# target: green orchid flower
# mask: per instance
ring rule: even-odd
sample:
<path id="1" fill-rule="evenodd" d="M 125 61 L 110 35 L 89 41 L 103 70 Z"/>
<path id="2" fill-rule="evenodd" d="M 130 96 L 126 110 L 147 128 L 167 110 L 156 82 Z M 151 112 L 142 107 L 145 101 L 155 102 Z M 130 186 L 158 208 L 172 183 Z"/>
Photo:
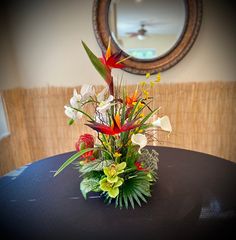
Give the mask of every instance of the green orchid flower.
<path id="1" fill-rule="evenodd" d="M 109 182 L 107 178 L 103 178 L 99 183 L 100 183 L 100 189 L 103 191 L 107 192 L 108 194 L 111 198 L 115 198 L 119 193 L 119 186 L 121 186 L 123 184 L 124 180 L 123 178 L 118 177 L 118 180 L 114 183 Z"/>
<path id="2" fill-rule="evenodd" d="M 108 167 L 104 167 L 103 172 L 104 170 L 104 172 L 107 177 L 107 181 L 111 183 L 115 183 L 117 182 L 119 178 L 118 175 L 124 172 L 124 170 L 126 166 L 126 162 L 123 162 L 119 164 L 112 164 Z"/>

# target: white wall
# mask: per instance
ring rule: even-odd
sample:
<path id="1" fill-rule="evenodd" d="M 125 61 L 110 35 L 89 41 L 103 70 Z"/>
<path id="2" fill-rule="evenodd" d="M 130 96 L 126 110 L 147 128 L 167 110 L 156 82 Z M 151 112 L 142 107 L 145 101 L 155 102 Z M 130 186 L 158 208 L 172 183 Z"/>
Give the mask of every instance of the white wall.
<path id="1" fill-rule="evenodd" d="M 73 86 L 80 85 L 84 83 L 102 84 L 103 80 L 99 76 L 96 71 L 91 65 L 81 45 L 81 40 L 84 40 L 91 49 L 98 55 L 100 55 L 100 51 L 93 32 L 92 23 L 92 8 L 93 0 L 50 0 L 33 1 L 27 0 L 21 0 L 11 5 L 9 17 L 9 24 L 3 35 L 7 35 L 8 30 L 11 34 L 7 37 L 2 37 L 0 41 L 5 43 L 5 47 L 1 43 L 0 89 L 12 88 L 19 86 L 28 88 L 46 86 Z M 190 51 L 181 62 L 172 68 L 162 73 L 162 83 L 179 82 L 218 81 L 235 81 L 235 46 L 234 42 L 235 38 L 233 22 L 233 13 L 229 12 L 231 8 L 222 1 L 209 1 L 203 0 L 204 8 L 202 26 L 197 40 Z M 128 83 L 134 83 L 144 79 L 141 76 L 125 73 L 124 76 Z"/>

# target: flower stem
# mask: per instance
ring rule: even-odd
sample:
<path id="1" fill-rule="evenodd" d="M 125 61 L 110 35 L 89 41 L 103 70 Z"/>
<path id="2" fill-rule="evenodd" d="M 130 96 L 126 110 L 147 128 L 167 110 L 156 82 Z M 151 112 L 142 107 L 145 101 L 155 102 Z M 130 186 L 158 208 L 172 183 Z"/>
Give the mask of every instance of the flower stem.
<path id="1" fill-rule="evenodd" d="M 86 113 L 83 111 L 79 109 L 71 107 L 73 108 L 73 109 L 79 112 L 80 112 L 86 116 L 92 121 L 94 121 L 94 119 Z"/>

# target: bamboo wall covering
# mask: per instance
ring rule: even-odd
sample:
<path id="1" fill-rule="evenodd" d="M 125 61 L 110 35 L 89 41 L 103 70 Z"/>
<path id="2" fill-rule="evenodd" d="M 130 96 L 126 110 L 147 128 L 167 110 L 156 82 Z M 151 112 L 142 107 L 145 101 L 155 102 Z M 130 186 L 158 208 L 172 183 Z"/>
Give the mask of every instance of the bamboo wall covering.
<path id="1" fill-rule="evenodd" d="M 236 162 L 236 129 L 235 125 L 236 115 L 236 82 L 210 82 L 208 83 L 163 84 L 156 85 L 151 95 L 155 96 L 154 106 L 161 106 L 160 115 L 165 114 L 169 116 L 172 124 L 173 130 L 172 134 L 168 137 L 160 131 L 154 134 L 157 139 L 150 143 L 154 145 L 168 146 L 198 151 L 214 155 Z M 7 90 L 2 92 L 5 101 L 8 114 L 11 135 L 0 142 L 0 175 L 30 162 L 53 155 L 69 151 L 74 150 L 74 144 L 80 134 L 87 132 L 96 134 L 93 130 L 83 125 L 85 118 L 81 121 L 81 124 L 67 125 L 67 118 L 64 114 L 64 105 L 69 102 L 70 97 L 72 96 L 73 88 L 58 88 L 51 87 L 39 89 L 19 89 Z M 136 86 L 130 86 L 130 91 Z"/>

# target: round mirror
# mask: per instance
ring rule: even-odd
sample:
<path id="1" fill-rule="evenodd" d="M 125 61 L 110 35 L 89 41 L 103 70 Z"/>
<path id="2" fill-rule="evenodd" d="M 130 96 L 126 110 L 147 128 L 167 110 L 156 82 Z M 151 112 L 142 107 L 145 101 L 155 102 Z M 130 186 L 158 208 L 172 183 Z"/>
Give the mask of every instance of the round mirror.
<path id="1" fill-rule="evenodd" d="M 188 52 L 196 39 L 200 28 L 202 15 L 202 4 L 201 0 L 95 0 L 93 8 L 93 25 L 96 38 L 103 52 L 105 52 L 110 38 L 112 42 L 112 53 L 122 51 L 122 58 L 132 56 L 124 62 L 126 67 L 123 69 L 129 72 L 137 74 L 145 74 L 148 72 L 152 74 L 166 70 L 178 63 Z"/>
<path id="2" fill-rule="evenodd" d="M 185 25 L 186 12 L 184 0 L 112 0 L 110 4 L 108 16 L 109 29 L 113 39 L 121 50 L 137 59 L 148 60 L 159 58 L 171 50 L 178 41 L 184 29 Z"/>

